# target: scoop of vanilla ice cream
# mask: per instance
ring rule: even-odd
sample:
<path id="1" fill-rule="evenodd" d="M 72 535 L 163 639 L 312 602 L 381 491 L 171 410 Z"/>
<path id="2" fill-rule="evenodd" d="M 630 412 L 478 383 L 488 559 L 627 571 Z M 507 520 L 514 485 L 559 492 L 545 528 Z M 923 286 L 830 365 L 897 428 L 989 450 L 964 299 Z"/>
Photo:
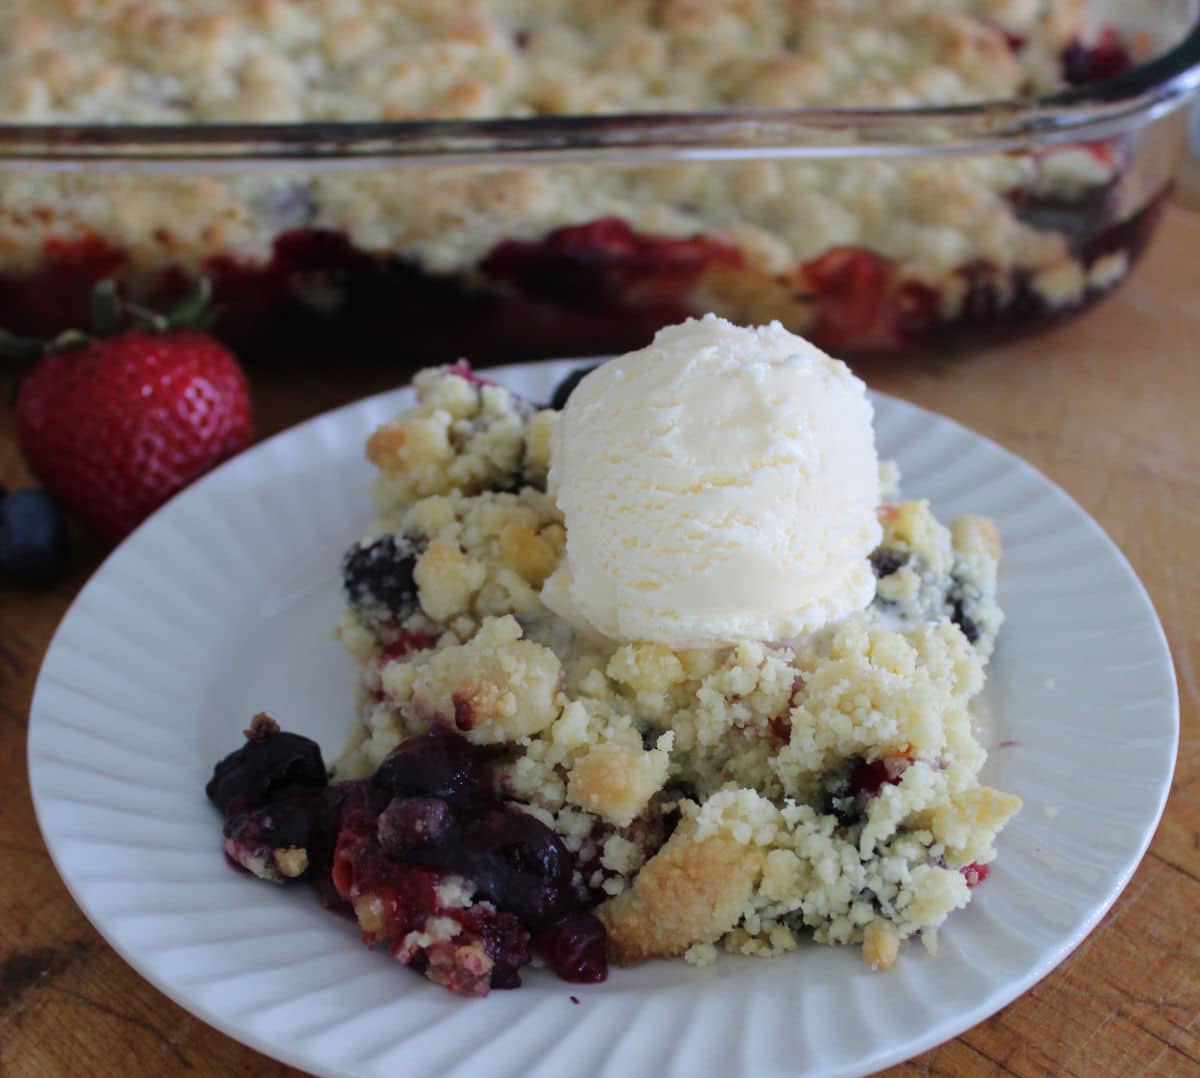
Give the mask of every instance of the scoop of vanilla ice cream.
<path id="1" fill-rule="evenodd" d="M 878 465 L 872 428 L 873 410 L 861 381 L 843 364 L 777 324 L 746 329 L 711 315 L 661 330 L 649 347 L 612 360 L 585 377 L 569 399 L 552 442 L 550 487 L 567 522 L 566 558 L 542 590 L 545 604 L 579 628 L 617 641 L 648 640 L 679 648 L 716 646 L 743 640 L 775 641 L 797 636 L 866 606 L 876 587 L 868 556 L 880 540 Z"/>

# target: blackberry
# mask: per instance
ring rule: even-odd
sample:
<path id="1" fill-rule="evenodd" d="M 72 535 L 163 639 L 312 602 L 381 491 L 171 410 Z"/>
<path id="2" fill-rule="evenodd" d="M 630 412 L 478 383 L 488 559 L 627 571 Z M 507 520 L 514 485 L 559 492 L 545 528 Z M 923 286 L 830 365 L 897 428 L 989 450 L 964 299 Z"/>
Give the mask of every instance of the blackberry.
<path id="1" fill-rule="evenodd" d="M 342 559 L 343 586 L 348 603 L 366 624 L 377 629 L 386 625 L 401 623 L 418 609 L 417 590 L 413 574 L 419 552 L 414 544 L 404 536 L 389 535 L 369 543 L 359 542 L 350 547 Z"/>

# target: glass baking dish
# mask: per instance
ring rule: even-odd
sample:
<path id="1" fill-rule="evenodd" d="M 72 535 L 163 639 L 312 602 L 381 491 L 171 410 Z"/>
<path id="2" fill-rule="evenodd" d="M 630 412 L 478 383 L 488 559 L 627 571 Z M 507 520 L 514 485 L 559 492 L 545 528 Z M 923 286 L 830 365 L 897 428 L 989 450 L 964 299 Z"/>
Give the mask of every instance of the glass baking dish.
<path id="1" fill-rule="evenodd" d="M 904 353 L 1016 334 L 1077 314 L 1124 279 L 1154 230 L 1186 145 L 1183 105 L 1200 85 L 1200 0 L 1088 4 L 1091 34 L 1061 59 L 1090 75 L 1068 90 L 1025 100 L 939 107 L 766 109 L 374 122 L 0 125 L 0 323 L 18 333 L 45 333 L 85 320 L 92 282 L 113 275 L 140 299 L 167 303 L 201 273 L 213 279 L 223 334 L 246 355 L 403 356 L 422 362 L 466 355 L 479 362 L 613 351 L 641 345 L 658 326 L 710 310 L 745 323 L 777 319 L 837 354 Z M 1137 60 L 1112 77 L 1092 53 L 1116 40 Z"/>

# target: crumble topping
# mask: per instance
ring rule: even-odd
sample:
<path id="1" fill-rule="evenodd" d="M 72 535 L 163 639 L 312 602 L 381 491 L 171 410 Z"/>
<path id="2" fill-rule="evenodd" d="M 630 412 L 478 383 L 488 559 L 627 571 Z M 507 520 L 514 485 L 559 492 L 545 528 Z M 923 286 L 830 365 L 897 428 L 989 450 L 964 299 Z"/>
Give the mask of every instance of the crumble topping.
<path id="1" fill-rule="evenodd" d="M 882 5 L 864 0 L 831 0 L 799 5 L 778 0 L 618 0 L 470 0 L 453 4 L 416 0 L 236 0 L 119 0 L 105 4 L 50 0 L 33 9 L 10 0 L 1 5 L 0 115 L 8 122 L 275 122 L 503 116 L 785 105 L 906 105 L 1006 98 L 1055 84 L 1057 54 L 1077 35 L 1082 23 L 1082 0 L 905 0 Z"/>
<path id="2" fill-rule="evenodd" d="M 762 956 L 793 950 L 806 935 L 821 943 L 858 943 L 871 966 L 887 969 L 910 936 L 935 947 L 937 928 L 986 876 L 996 835 L 1021 801 L 978 782 L 986 754 L 974 733 L 971 713 L 1002 618 L 995 596 L 1000 540 L 989 519 L 966 516 L 944 527 L 925 501 L 899 501 L 894 464 L 881 468 L 888 500 L 878 510 L 884 537 L 871 559 L 878 583 L 874 602 L 862 612 L 795 640 L 682 652 L 654 643 L 605 644 L 576 635 L 541 604 L 537 589 L 562 556 L 562 524 L 549 498 L 528 480 L 525 458 L 533 424 L 552 426 L 554 413 L 538 412 L 491 386 L 493 414 L 515 418 L 496 440 L 406 441 L 408 456 L 381 460 L 381 516 L 363 543 L 390 538 L 395 551 L 414 551 L 416 591 L 381 624 L 377 607 L 365 616 L 359 578 L 347 576 L 349 609 L 340 632 L 361 664 L 360 719 L 335 770 L 339 779 L 368 775 L 406 738 L 448 726 L 489 750 L 502 794 L 556 832 L 578 860 L 579 883 L 603 900 L 596 911 L 608 930 L 610 953 L 622 963 L 669 955 L 707 962 L 716 948 Z M 483 394 L 459 367 L 423 372 L 420 405 L 384 429 L 405 432 L 437 415 L 433 402 L 468 401 L 459 419 L 472 420 Z M 452 480 L 409 480 L 401 472 L 431 477 L 448 444 L 465 458 Z M 481 489 L 482 475 L 506 489 Z"/>

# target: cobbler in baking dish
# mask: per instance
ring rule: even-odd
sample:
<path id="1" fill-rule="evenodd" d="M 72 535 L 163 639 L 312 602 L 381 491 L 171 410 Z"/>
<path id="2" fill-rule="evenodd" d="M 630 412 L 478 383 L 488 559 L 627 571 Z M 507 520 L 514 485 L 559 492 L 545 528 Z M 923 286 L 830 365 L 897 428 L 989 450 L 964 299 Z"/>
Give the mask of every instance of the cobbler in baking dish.
<path id="1" fill-rule="evenodd" d="M 997 329 L 1074 309 L 1122 279 L 1154 220 L 1156 201 L 1133 215 L 1114 197 L 1125 153 L 1116 139 L 1104 144 L 1050 146 L 1028 154 L 806 162 L 765 160 L 608 166 L 297 170 L 177 175 L 85 170 L 0 176 L 0 321 L 16 330 L 58 329 L 66 303 L 85 309 L 91 281 L 117 274 L 131 291 L 165 300 L 201 272 L 214 279 L 226 336 L 277 342 L 283 326 L 307 343 L 322 326 L 358 349 L 403 334 L 429 354 L 577 354 L 641 346 L 659 326 L 708 310 L 748 323 L 778 320 L 837 352 L 890 350 L 937 338 L 952 329 Z M 131 0 L 104 5 L 53 0 L 36 6 L 0 2 L 0 120 L 11 123 L 176 124 L 465 119 L 750 108 L 899 107 L 1013 101 L 1117 74 L 1132 62 L 1126 43 L 1087 24 L 1083 0 L 831 0 L 802 4 L 773 0 L 473 0 L 469 2 Z"/>
<path id="2" fill-rule="evenodd" d="M 519 398 L 460 365 L 423 371 L 415 380 L 418 402 L 369 437 L 379 518 L 345 553 L 341 567 L 346 610 L 337 635 L 358 661 L 358 718 L 328 777 L 316 746 L 258 717 L 243 748 L 219 764 L 208 792 L 225 814 L 225 850 L 234 861 L 266 880 L 314 879 L 327 904 L 355 918 L 366 939 L 454 991 L 471 995 L 517 985 L 521 968 L 537 961 L 576 981 L 602 980 L 607 964 L 676 957 L 707 965 L 722 952 L 772 957 L 810 941 L 854 945 L 874 968 L 887 969 L 912 939 L 935 951 L 939 927 L 987 877 L 997 834 L 1021 801 L 979 782 L 985 756 L 971 713 L 1003 617 L 995 599 L 1000 538 L 989 519 L 966 515 L 944 526 L 924 501 L 900 498 L 895 467 L 882 464 L 879 541 L 868 557 L 874 595 L 864 608 L 788 640 L 682 648 L 652 642 L 608 640 L 551 611 L 543 600 L 546 582 L 565 562 L 568 533 L 548 480 L 561 412 Z"/>

